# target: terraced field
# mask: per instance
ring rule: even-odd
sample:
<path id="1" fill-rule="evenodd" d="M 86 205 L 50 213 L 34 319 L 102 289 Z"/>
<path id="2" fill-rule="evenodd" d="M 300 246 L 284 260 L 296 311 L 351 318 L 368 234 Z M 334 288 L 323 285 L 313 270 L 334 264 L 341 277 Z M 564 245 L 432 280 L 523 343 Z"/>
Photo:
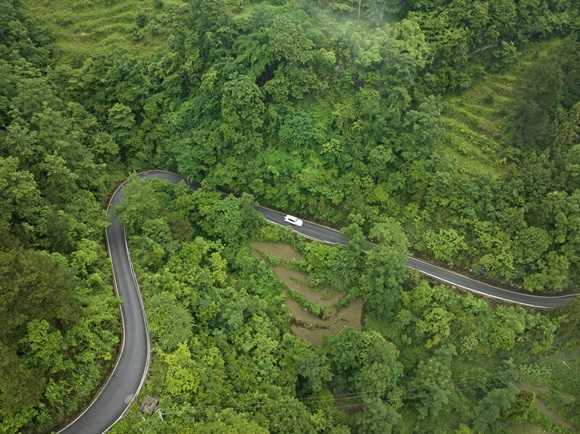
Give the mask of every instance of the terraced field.
<path id="1" fill-rule="evenodd" d="M 506 173 L 506 148 L 509 143 L 505 143 L 504 133 L 506 117 L 510 114 L 513 104 L 515 82 L 522 68 L 531 63 L 539 56 L 544 55 L 562 42 L 558 40 L 551 40 L 533 45 L 521 54 L 519 61 L 503 74 L 489 74 L 478 80 L 464 94 L 447 96 L 444 100 L 443 118 L 446 130 L 445 138 L 436 148 L 437 153 L 456 160 L 458 171 L 467 175 L 477 176 L 483 174 L 501 177 Z"/>
<path id="2" fill-rule="evenodd" d="M 287 262 L 294 261 L 301 261 L 305 258 L 291 246 L 285 243 L 255 242 L 252 246 L 252 256 L 263 259 L 269 267 L 273 269 L 276 277 L 282 281 L 286 287 L 285 293 L 287 297 L 285 304 L 292 314 L 293 318 L 291 329 L 294 334 L 316 345 L 321 344 L 324 336 L 336 334 L 343 328 L 347 326 L 361 331 L 364 305 L 363 299 L 358 298 L 351 301 L 348 305 L 341 308 L 336 308 L 344 294 L 328 288 L 317 290 L 311 286 L 308 280 L 308 275 L 289 267 Z M 311 307 L 320 307 L 321 315 L 315 315 L 304 306 L 305 302 Z M 277 264 L 271 263 L 268 259 L 276 258 Z M 298 295 L 291 296 L 291 292 Z"/>
<path id="3" fill-rule="evenodd" d="M 42 1 L 37 0 L 23 0 L 24 4 L 38 21 L 49 28 L 56 36 L 55 48 L 57 55 L 65 57 L 83 57 L 89 54 L 109 53 L 115 50 L 121 49 L 137 56 L 147 57 L 166 45 L 166 37 L 175 16 L 184 13 L 187 3 L 180 0 L 152 0 L 148 1 L 130 0 L 87 0 L 83 1 L 67 0 Z"/>
<path id="4" fill-rule="evenodd" d="M 516 79 L 515 75 L 507 73 L 502 75 L 487 75 L 462 95 L 449 97 L 445 101 L 445 107 L 443 114 L 446 130 L 445 138 L 437 150 L 440 154 L 455 158 L 460 172 L 470 175 L 491 174 L 497 176 L 502 176 L 504 168 L 504 156 L 502 152 L 502 136 L 503 122 L 512 97 L 513 86 Z"/>

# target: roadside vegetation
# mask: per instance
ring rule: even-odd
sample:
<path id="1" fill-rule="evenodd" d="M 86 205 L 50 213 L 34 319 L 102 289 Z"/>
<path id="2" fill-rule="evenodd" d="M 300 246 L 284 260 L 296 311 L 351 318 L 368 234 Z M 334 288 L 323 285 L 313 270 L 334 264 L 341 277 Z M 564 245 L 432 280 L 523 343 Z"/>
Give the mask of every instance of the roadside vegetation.
<path id="1" fill-rule="evenodd" d="M 184 184 L 175 188 L 164 181 L 152 180 L 130 185 L 128 199 L 115 211 L 129 231 L 129 239 L 146 303 L 153 338 L 154 364 L 144 393 L 160 397 L 164 421 L 154 415 L 143 420 L 137 408 L 112 430 L 118 433 L 132 433 L 136 427 L 157 432 L 243 432 L 356 432 L 367 433 L 410 432 L 499 432 L 537 427 L 551 432 L 572 433 L 577 425 L 578 369 L 577 302 L 547 314 L 512 306 L 493 304 L 469 294 L 459 294 L 441 285 L 431 284 L 404 266 L 405 240 L 399 225 L 388 219 L 372 228 L 380 243 L 364 256 L 355 247 L 361 233 L 357 224 L 349 225 L 350 245 L 326 246 L 301 239 L 286 228 L 268 226 L 253 210 L 249 197 L 220 200 L 218 195 L 199 190 L 192 194 Z M 337 327 L 332 317 L 323 320 L 327 305 L 315 288 L 326 288 L 331 282 L 345 294 L 365 301 L 364 328 Z M 293 289 L 307 298 L 294 305 L 288 291 Z M 195 225 L 208 219 L 213 224 Z M 310 321 L 309 333 L 302 327 Z"/>
<path id="2" fill-rule="evenodd" d="M 109 133 L 83 105 L 66 97 L 59 89 L 59 83 L 51 73 L 54 65 L 48 48 L 53 35 L 25 17 L 17 3 L 2 1 L 0 6 L 0 324 L 0 433 L 45 432 L 66 420 L 88 402 L 112 369 L 120 339 L 119 300 L 114 296 L 110 264 L 103 240 L 103 230 L 108 224 L 104 204 L 116 176 L 122 175 L 117 145 Z"/>
<path id="3" fill-rule="evenodd" d="M 144 291 L 154 344 L 153 366 L 146 393 L 160 396 L 167 419 L 142 418 L 135 409 L 114 431 L 187 432 L 307 432 L 336 433 L 549 431 L 567 433 L 578 429 L 579 363 L 578 302 L 542 313 L 496 304 L 425 281 L 403 267 L 409 251 L 524 291 L 545 294 L 579 290 L 580 263 L 580 13 L 574 0 L 397 1 L 393 0 L 232 0 L 72 1 L 0 0 L 0 317 L 4 326 L 0 332 L 0 432 L 43 432 L 60 426 L 88 401 L 111 369 L 120 340 L 118 309 L 102 234 L 108 222 L 103 207 L 116 182 L 143 168 L 164 167 L 203 183 L 200 193 L 154 181 L 132 186 L 130 200 L 117 210 L 125 225 Z M 252 208 L 255 201 L 344 230 L 350 245 L 329 247 L 294 238 L 291 233 L 265 227 Z M 363 324 L 318 337 L 315 346 L 300 337 L 287 306 L 294 303 L 319 320 L 364 301 Z M 294 262 L 251 246 L 258 242 L 289 243 L 305 258 Z M 341 294 L 331 306 L 307 294 Z M 218 189 L 244 195 L 219 201 Z M 361 256 L 367 236 L 379 244 Z"/>

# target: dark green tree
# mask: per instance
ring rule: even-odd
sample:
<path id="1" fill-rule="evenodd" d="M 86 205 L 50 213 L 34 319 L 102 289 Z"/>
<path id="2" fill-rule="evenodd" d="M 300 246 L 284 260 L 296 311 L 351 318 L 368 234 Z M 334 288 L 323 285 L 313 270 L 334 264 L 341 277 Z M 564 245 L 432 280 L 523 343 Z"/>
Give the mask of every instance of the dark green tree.
<path id="1" fill-rule="evenodd" d="M 402 285 L 406 275 L 407 248 L 408 242 L 399 223 L 392 219 L 376 225 L 371 229 L 370 236 L 378 241 L 378 245 L 367 253 L 366 268 L 361 277 L 361 284 L 364 298 L 368 305 L 369 313 L 377 317 L 389 317 L 399 302 Z"/>

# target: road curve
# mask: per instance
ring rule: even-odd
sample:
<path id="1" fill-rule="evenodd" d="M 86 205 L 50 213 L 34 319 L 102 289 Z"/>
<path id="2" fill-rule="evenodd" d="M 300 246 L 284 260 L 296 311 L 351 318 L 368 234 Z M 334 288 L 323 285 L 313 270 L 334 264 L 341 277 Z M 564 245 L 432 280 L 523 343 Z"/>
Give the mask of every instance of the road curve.
<path id="1" fill-rule="evenodd" d="M 110 215 L 106 236 L 112 265 L 116 292 L 122 300 L 121 311 L 123 326 L 123 335 L 120 353 L 112 373 L 86 410 L 60 432 L 64 434 L 100 434 L 105 432 L 120 419 L 124 416 L 133 400 L 138 394 L 145 380 L 150 360 L 150 341 L 145 313 L 138 284 L 133 269 L 126 243 L 124 231 L 119 221 L 111 213 L 112 206 L 119 204 L 124 197 L 122 187 L 129 181 L 125 181 L 114 193 L 107 208 Z M 173 183 L 177 183 L 184 178 L 177 175 L 160 171 L 140 173 L 139 178 L 154 177 L 165 179 Z"/>
<path id="2" fill-rule="evenodd" d="M 116 291 L 122 300 L 121 307 L 123 323 L 123 340 L 120 354 L 115 367 L 108 380 L 86 410 L 70 424 L 60 432 L 66 434 L 100 434 L 107 431 L 111 426 L 124 416 L 133 400 L 138 394 L 146 378 L 150 355 L 150 340 L 147 328 L 147 322 L 138 284 L 132 266 L 123 229 L 120 223 L 111 213 L 111 207 L 120 203 L 124 196 L 122 189 L 128 180 L 114 192 L 108 207 L 111 223 L 106 232 L 109 250 L 113 268 Z M 572 300 L 576 295 L 549 297 L 518 293 L 490 285 L 414 258 L 409 256 L 407 266 L 435 279 L 478 294 L 517 304 L 539 308 L 552 308 Z M 304 220 L 303 227 L 291 227 L 297 232 L 309 238 L 323 242 L 347 244 L 345 236 L 339 231 Z M 185 179 L 177 174 L 159 170 L 151 170 L 138 175 L 138 179 L 149 178 L 160 178 L 176 184 Z M 268 222 L 288 227 L 283 218 L 285 214 L 260 206 L 255 206 L 257 210 L 262 213 Z M 189 184 L 194 191 L 199 185 Z"/>
<path id="3" fill-rule="evenodd" d="M 515 292 L 487 284 L 412 257 L 408 257 L 407 266 L 425 275 L 449 284 L 481 295 L 517 304 L 538 308 L 553 308 L 571 300 L 577 295 L 555 296 L 539 296 Z M 347 244 L 345 236 L 340 232 L 330 228 L 306 221 L 304 221 L 304 225 L 300 227 L 293 227 L 293 229 L 309 238 L 323 242 Z M 287 226 L 290 225 L 283 220 L 284 214 L 267 208 L 257 206 L 256 209 L 262 213 L 268 221 L 281 225 Z"/>

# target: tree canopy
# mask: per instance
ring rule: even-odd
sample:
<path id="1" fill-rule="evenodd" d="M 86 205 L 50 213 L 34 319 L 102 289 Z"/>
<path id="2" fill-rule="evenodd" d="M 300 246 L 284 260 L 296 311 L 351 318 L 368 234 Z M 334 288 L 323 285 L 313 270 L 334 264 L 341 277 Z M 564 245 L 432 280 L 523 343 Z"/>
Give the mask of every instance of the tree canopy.
<path id="1" fill-rule="evenodd" d="M 135 268 L 143 288 L 153 345 L 153 361 L 146 393 L 162 396 L 164 420 L 131 413 L 114 431 L 185 432 L 492 432 L 521 423 L 534 423 L 547 431 L 563 431 L 533 410 L 537 400 L 545 399 L 568 423 L 579 426 L 576 406 L 578 361 L 570 356 L 578 345 L 576 302 L 547 314 L 498 305 L 427 282 L 404 267 L 409 250 L 500 284 L 539 294 L 574 291 L 580 278 L 580 78 L 579 8 L 574 0 L 318 0 L 254 0 L 119 2 L 99 0 L 74 4 L 0 0 L 0 316 L 5 327 L 0 331 L 0 432 L 49 432 L 77 411 L 108 375 L 120 342 L 120 321 L 103 234 L 108 218 L 103 208 L 114 185 L 128 174 L 155 167 L 171 169 L 203 186 L 193 194 L 186 183 L 174 186 L 162 181 L 139 182 L 134 178 L 126 188 L 128 198 L 114 210 L 126 228 Z M 276 236 L 296 245 L 305 259 L 292 266 L 305 272 L 315 288 L 329 287 L 343 295 L 344 305 L 360 296 L 365 303 L 363 331 L 346 329 L 315 347 L 293 335 L 282 284 L 262 262 L 249 254 L 249 243 L 269 230 L 254 209 L 256 202 L 342 229 L 349 241 L 347 246 L 324 246 L 276 232 Z M 463 93 L 497 73 L 504 79 L 485 88 L 479 106 Z M 70 8 L 56 19 L 31 15 L 45 8 Z M 102 17 L 92 28 L 77 21 L 84 14 Z M 548 384 L 554 396 L 524 387 Z M 454 123 L 452 111 L 475 130 Z M 367 236 L 378 245 L 364 252 Z M 86 41 L 102 49 L 80 50 Z M 61 42 L 72 34 L 76 43 Z"/>

